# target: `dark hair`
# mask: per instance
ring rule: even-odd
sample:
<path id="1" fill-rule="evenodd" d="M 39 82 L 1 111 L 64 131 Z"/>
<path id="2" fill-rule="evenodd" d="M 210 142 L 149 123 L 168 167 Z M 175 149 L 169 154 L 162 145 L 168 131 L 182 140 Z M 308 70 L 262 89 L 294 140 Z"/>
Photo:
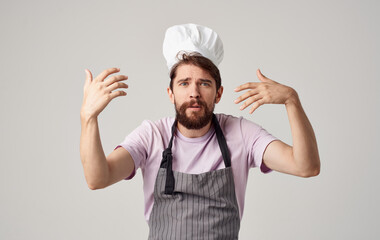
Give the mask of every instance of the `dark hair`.
<path id="1" fill-rule="evenodd" d="M 182 51 L 178 53 L 176 57 L 179 61 L 174 65 L 173 66 L 170 72 L 170 89 L 173 90 L 173 81 L 176 76 L 177 68 L 182 65 L 186 65 L 188 64 L 193 65 L 199 67 L 208 72 L 211 76 L 216 82 L 216 90 L 217 92 L 221 85 L 221 78 L 219 70 L 212 61 L 207 58 L 202 56 L 200 53 L 196 52 L 189 53 Z"/>

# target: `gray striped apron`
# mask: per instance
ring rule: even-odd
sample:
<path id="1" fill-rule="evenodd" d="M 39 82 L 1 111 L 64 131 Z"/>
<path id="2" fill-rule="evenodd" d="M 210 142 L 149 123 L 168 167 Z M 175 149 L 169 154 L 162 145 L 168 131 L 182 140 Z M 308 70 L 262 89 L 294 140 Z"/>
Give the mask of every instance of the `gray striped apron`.
<path id="1" fill-rule="evenodd" d="M 157 176 L 154 188 L 154 205 L 148 222 L 149 226 L 149 240 L 187 239 L 191 240 L 200 239 L 198 240 L 208 239 L 238 239 L 240 224 L 239 210 L 235 193 L 235 189 L 230 157 L 225 138 L 217 120 L 215 115 L 213 115 L 213 123 L 219 145 L 226 168 L 199 174 L 188 174 L 177 172 L 172 170 L 172 156 L 171 149 L 177 122 L 175 121 L 172 128 L 172 135 L 168 147 L 163 153 L 163 158 Z"/>

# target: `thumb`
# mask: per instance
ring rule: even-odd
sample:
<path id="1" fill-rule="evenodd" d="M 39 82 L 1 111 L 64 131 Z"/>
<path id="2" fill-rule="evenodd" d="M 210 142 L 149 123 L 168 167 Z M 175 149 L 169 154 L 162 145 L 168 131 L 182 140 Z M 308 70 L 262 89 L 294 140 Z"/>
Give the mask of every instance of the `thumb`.
<path id="1" fill-rule="evenodd" d="M 91 70 L 85 69 L 86 77 L 86 84 L 87 84 L 91 83 L 93 79 L 92 74 L 90 71 Z"/>
<path id="2" fill-rule="evenodd" d="M 268 78 L 264 75 L 262 73 L 260 69 L 257 69 L 257 75 L 260 81 L 265 82 L 272 82 L 274 81 Z"/>

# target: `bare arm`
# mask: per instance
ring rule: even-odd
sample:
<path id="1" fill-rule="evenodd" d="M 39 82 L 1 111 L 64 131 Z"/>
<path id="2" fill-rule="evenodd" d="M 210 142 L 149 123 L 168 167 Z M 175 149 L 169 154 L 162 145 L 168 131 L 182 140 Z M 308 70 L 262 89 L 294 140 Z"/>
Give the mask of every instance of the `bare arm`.
<path id="1" fill-rule="evenodd" d="M 312 127 L 305 113 L 297 96 L 295 95 L 294 100 L 286 104 L 286 107 L 292 135 L 293 143 L 292 147 L 280 141 L 275 141 L 269 144 L 263 156 L 264 163 L 270 168 L 277 171 L 303 177 L 309 177 L 318 175 L 320 171 L 320 162 L 316 138 Z"/>
<path id="2" fill-rule="evenodd" d="M 80 142 L 80 154 L 86 180 L 89 188 L 93 190 L 104 188 L 128 177 L 134 169 L 134 162 L 128 151 L 121 147 L 111 152 L 109 156 L 105 157 L 101 143 L 97 119 L 84 120 L 84 118 L 81 122 L 82 126 Z"/>
<path id="3" fill-rule="evenodd" d="M 264 153 L 263 158 L 264 163 L 270 168 L 277 171 L 303 177 L 315 176 L 319 174 L 320 168 L 320 161 L 318 152 L 317 143 L 313 129 L 303 109 L 297 93 L 294 89 L 276 82 L 266 77 L 258 70 L 257 73 L 260 83 L 247 83 L 240 86 L 234 90 L 238 92 L 247 89 L 249 90 L 239 97 L 234 103 L 238 103 L 245 100 L 240 109 L 242 110 L 252 104 L 250 112 L 251 114 L 261 105 L 270 103 L 275 104 L 285 104 L 291 128 L 293 142 L 293 146 L 290 146 L 280 140 L 271 142 Z"/>
<path id="4" fill-rule="evenodd" d="M 80 155 L 87 183 L 90 189 L 98 189 L 106 187 L 129 176 L 134 168 L 134 163 L 129 153 L 124 149 L 119 148 L 114 151 L 106 158 L 102 147 L 100 136 L 97 117 L 113 98 L 127 94 L 122 91 L 111 91 L 121 87 L 127 88 L 126 83 L 117 82 L 128 78 L 123 75 L 113 76 L 105 81 L 104 79 L 111 74 L 119 71 L 117 68 L 104 70 L 97 78 L 93 79 L 90 71 L 86 70 L 86 82 L 84 88 L 84 97 L 80 115 L 81 120 Z"/>
<path id="5" fill-rule="evenodd" d="M 81 128 L 80 147 L 80 155 L 83 167 L 86 180 L 89 188 L 93 190 L 99 188 L 106 185 L 109 173 L 108 166 L 101 142 L 100 137 L 98 126 L 98 121 L 95 117 L 91 119 L 81 119 L 81 123 L 82 129 Z"/>

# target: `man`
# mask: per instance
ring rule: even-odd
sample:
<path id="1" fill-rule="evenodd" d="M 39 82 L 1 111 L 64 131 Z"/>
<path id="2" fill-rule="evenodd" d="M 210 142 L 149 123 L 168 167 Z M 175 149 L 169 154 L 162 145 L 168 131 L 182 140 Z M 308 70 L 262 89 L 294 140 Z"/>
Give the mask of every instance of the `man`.
<path id="1" fill-rule="evenodd" d="M 122 81 L 128 78 L 123 75 L 110 75 L 119 72 L 118 68 L 107 69 L 94 79 L 90 71 L 86 70 L 86 82 L 84 88 L 84 97 L 81 113 L 82 130 L 81 137 L 81 158 L 87 183 L 90 189 L 102 189 L 123 179 L 132 179 L 137 168 L 141 168 L 144 182 L 145 208 L 145 216 L 150 228 L 149 239 L 192 239 L 206 237 L 212 239 L 237 239 L 244 207 L 245 192 L 249 168 L 258 166 L 264 174 L 272 170 L 303 177 L 317 176 L 321 168 L 315 136 L 295 90 L 267 78 L 258 70 L 257 75 L 261 83 L 250 82 L 237 87 L 235 91 L 249 90 L 236 99 L 235 103 L 245 102 L 240 106 L 241 111 L 251 105 L 250 114 L 263 104 L 285 104 L 290 122 L 294 146 L 289 146 L 271 135 L 259 126 L 245 119 L 222 114 L 213 114 L 214 107 L 221 99 L 223 92 L 220 74 L 217 66 L 223 57 L 223 46 L 217 34 L 209 28 L 193 24 L 172 26 L 167 30 L 164 42 L 164 55 L 167 60 L 171 81 L 167 91 L 176 111 L 176 118 L 165 118 L 154 122 L 146 121 L 125 138 L 108 157 L 105 157 L 100 141 L 97 117 L 113 98 L 127 94 L 123 91 L 112 91 L 121 88 L 128 88 Z"/>

